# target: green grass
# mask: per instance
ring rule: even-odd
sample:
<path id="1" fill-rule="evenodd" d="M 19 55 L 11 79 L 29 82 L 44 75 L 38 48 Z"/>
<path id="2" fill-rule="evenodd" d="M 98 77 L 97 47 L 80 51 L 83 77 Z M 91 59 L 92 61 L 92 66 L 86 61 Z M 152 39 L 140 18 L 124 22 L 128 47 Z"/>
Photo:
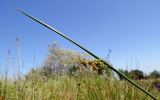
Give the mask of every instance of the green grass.
<path id="1" fill-rule="evenodd" d="M 66 39 L 77 46 L 78 47 L 80 48 L 95 58 L 99 60 L 107 66 L 104 66 L 104 70 L 105 69 L 109 68 L 115 72 L 119 75 L 121 76 L 126 80 L 136 87 L 140 90 L 142 91 L 152 98 L 152 99 L 157 100 L 157 98 L 156 98 L 151 94 L 147 91 L 141 87 L 129 78 L 119 71 L 117 70 L 111 65 L 107 62 L 97 56 L 93 53 L 88 50 L 81 45 L 77 43 L 62 33 L 56 29 L 50 26 L 34 17 L 26 13 L 19 9 L 16 9 L 26 16 L 30 18 L 40 24 L 44 26 L 48 29 L 54 32 L 62 37 Z"/>
<path id="2" fill-rule="evenodd" d="M 0 98 L 5 98 L 5 100 L 150 100 L 152 99 L 142 92 L 140 91 L 135 87 L 134 87 L 129 83 L 126 81 L 122 81 L 104 78 L 103 76 L 84 76 L 86 75 L 76 77 L 72 77 L 65 75 L 61 76 L 56 76 L 52 78 L 48 79 L 33 77 L 32 79 L 26 80 L 25 79 L 20 81 L 16 80 L 5 80 L 7 81 L 1 80 L 0 83 Z M 159 99 L 160 99 L 160 92 L 159 92 L 155 89 L 151 88 L 151 86 L 152 80 L 141 80 L 143 81 L 139 81 L 139 84 L 149 91 L 155 96 Z"/>

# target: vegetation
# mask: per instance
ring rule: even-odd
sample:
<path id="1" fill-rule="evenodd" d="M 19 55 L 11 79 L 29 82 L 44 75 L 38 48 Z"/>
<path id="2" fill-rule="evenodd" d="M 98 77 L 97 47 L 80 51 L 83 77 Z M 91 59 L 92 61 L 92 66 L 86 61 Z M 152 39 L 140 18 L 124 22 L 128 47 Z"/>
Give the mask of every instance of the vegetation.
<path id="1" fill-rule="evenodd" d="M 154 71 L 150 73 L 151 74 L 146 77 L 151 78 L 156 78 L 154 79 L 159 78 L 160 78 L 160 72 L 156 70 L 154 70 Z"/>
<path id="2" fill-rule="evenodd" d="M 160 79 L 160 72 L 156 70 L 153 71 L 147 75 L 144 75 L 144 72 L 140 70 L 137 69 L 129 71 L 127 70 L 119 69 L 119 71 L 132 79 L 136 80 L 149 79 Z M 120 80 L 124 80 L 123 77 L 119 76 Z"/>
<path id="3" fill-rule="evenodd" d="M 7 77 L 3 77 L 0 82 L 0 99 L 3 100 L 60 100 L 58 99 L 67 100 L 76 100 L 74 99 L 81 100 L 125 100 L 123 99 L 130 100 L 150 100 L 150 97 L 143 93 L 126 81 L 122 80 L 117 80 L 110 69 L 107 71 L 102 68 L 103 63 L 88 56 L 88 55 L 65 49 L 61 48 L 56 44 L 51 44 L 49 47 L 49 53 L 41 67 L 36 68 L 38 69 L 33 69 L 29 72 L 20 80 L 16 79 L 12 80 L 7 79 Z M 143 75 L 143 72 L 138 70 L 126 71 L 128 70 L 121 70 L 121 72 L 130 76 L 137 82 L 147 90 L 148 90 L 153 94 L 160 100 L 160 95 L 159 88 L 156 87 L 159 82 L 158 78 L 147 77 L 147 79 L 138 77 Z M 149 76 L 156 76 L 152 72 Z"/>
<path id="4" fill-rule="evenodd" d="M 54 44 L 49 45 L 49 53 L 47 57 L 44 62 L 44 63 L 41 67 L 36 69 L 32 69 L 26 76 L 26 78 L 32 77 L 32 74 L 33 76 L 35 72 L 38 76 L 41 76 L 49 78 L 56 75 L 68 75 L 77 76 L 82 74 L 91 75 L 104 75 L 109 77 L 113 77 L 112 72 L 109 68 L 105 69 L 104 68 L 103 66 L 105 66 L 101 61 L 94 59 L 90 57 L 86 54 L 79 53 L 71 50 L 67 50 L 59 47 L 57 44 L 53 43 Z"/>
<path id="5" fill-rule="evenodd" d="M 74 99 L 81 100 L 150 100 L 150 98 L 129 83 L 125 81 L 113 80 L 111 80 L 102 76 L 89 76 L 83 75 L 76 77 L 72 77 L 65 75 L 61 75 L 63 76 L 57 76 L 47 79 L 42 79 L 42 77 L 36 78 L 38 77 L 33 77 L 29 80 L 17 81 L 13 81 L 1 82 L 0 92 L 1 97 L 5 98 L 5 100 L 61 100 L 76 100 Z M 144 86 L 143 87 L 147 89 L 152 93 L 158 98 L 160 98 L 160 94 L 157 90 L 150 87 L 152 80 L 145 80 L 143 81 L 139 81 L 139 83 Z"/>
<path id="6" fill-rule="evenodd" d="M 154 98 L 160 99 L 160 92 L 159 72 L 157 71 L 152 72 L 149 76 L 144 76 L 143 72 L 139 70 L 134 70 L 130 71 L 122 70 L 118 71 L 111 66 L 109 62 L 101 59 L 92 53 L 76 43 L 64 35 L 60 32 L 56 30 L 44 23 L 40 21 L 21 11 L 19 11 L 31 18 L 65 38 L 79 47 L 97 59 L 90 58 L 84 54 L 79 53 L 69 50 L 63 49 L 59 47 L 55 44 L 51 44 L 49 47 L 49 53 L 44 62 L 41 66 L 36 69 L 33 69 L 24 76 L 19 76 L 21 75 L 19 71 L 18 78 L 16 79 L 7 79 L 7 75 L 1 78 L 0 83 L 0 99 L 3 100 L 60 100 L 100 100 L 125 100 L 123 99 L 130 100 L 150 100 L 151 98 L 156 99 Z M 118 73 L 121 80 L 116 79 L 111 69 Z M 139 83 L 145 89 L 143 89 L 135 83 Z M 150 91 L 155 96 L 153 96 L 146 91 Z M 130 80 L 131 77 L 135 81 Z M 139 89 L 142 90 L 143 91 L 139 91 Z M 126 76 L 130 77 L 129 79 Z M 131 86 L 134 85 L 135 87 Z"/>
<path id="7" fill-rule="evenodd" d="M 96 55 L 85 48 L 68 37 L 56 29 L 50 26 L 34 17 L 26 13 L 19 9 L 16 9 L 24 15 L 35 21 L 40 24 L 44 26 L 48 29 L 66 39 L 80 48 L 89 54 L 96 59 L 103 63 L 105 66 L 102 67 L 106 70 L 109 68 L 115 72 L 119 75 L 121 76 L 130 83 L 134 86 L 138 88 L 140 90 L 145 93 L 153 99 L 157 100 L 156 99 L 156 98 L 146 90 L 144 89 L 135 82 L 128 77 L 124 75 L 124 74 L 117 70 L 109 63 L 105 61 Z"/>

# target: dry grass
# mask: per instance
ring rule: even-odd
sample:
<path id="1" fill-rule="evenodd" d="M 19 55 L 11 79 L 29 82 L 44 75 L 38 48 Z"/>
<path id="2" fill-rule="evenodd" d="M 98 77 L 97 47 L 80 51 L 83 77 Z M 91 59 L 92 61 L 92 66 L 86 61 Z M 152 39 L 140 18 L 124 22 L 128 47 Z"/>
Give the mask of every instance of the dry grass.
<path id="1" fill-rule="evenodd" d="M 35 78 L 28 80 L 20 80 L 22 81 L 14 80 L 15 81 L 7 80 L 7 82 L 6 82 L 2 80 L 0 83 L 0 100 L 125 100 L 150 100 L 151 98 L 147 96 L 136 88 L 127 82 L 125 81 L 113 80 L 107 79 L 102 76 L 93 77 L 91 76 L 86 76 L 72 77 L 65 75 L 63 76 L 57 76 L 53 78 L 46 80 L 39 78 Z M 160 92 L 157 90 L 150 87 L 152 82 L 148 80 L 144 80 L 146 81 L 141 81 L 139 82 L 142 86 L 148 90 L 155 96 L 159 99 L 160 99 Z"/>

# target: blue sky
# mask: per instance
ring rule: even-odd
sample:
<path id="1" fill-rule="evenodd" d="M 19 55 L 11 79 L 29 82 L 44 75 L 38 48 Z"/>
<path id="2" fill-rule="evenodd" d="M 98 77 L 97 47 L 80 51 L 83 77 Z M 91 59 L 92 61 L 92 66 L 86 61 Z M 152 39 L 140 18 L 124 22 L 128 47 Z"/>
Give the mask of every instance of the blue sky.
<path id="1" fill-rule="evenodd" d="M 21 63 L 25 62 L 24 63 L 24 70 L 26 71 L 30 69 L 33 64 L 34 60 L 34 51 L 35 53 L 36 61 L 36 65 L 41 65 L 47 54 L 48 45 L 52 42 L 56 42 L 62 47 L 75 50 L 80 52 L 80 49 L 61 37 L 53 33 L 42 26 L 19 13 L 15 8 L 15 6 L 34 16 L 59 30 L 74 40 L 86 47 L 94 53 L 103 58 L 107 57 L 108 49 L 112 50 L 110 61 L 116 69 L 122 68 L 125 69 L 133 69 L 138 68 L 146 72 L 149 72 L 155 69 L 160 71 L 160 44 L 159 46 L 160 38 L 160 0 L 68 0 L 70 1 L 62 0 L 0 0 L 0 46 L 0 68 L 4 67 L 7 63 L 5 61 L 7 57 L 8 49 L 10 49 L 11 54 L 11 58 L 16 62 L 17 60 L 16 42 L 15 41 L 17 37 L 20 37 L 21 59 Z M 11 66 L 17 64 L 15 63 L 10 66 L 11 69 L 15 67 Z"/>

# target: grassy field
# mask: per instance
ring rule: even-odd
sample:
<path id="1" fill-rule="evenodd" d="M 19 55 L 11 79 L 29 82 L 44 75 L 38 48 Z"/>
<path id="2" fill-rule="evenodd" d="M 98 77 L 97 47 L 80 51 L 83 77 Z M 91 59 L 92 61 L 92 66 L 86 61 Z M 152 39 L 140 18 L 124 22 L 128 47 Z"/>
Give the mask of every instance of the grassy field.
<path id="1" fill-rule="evenodd" d="M 33 77 L 29 79 L 17 80 L 12 80 L 2 79 L 0 82 L 0 100 L 152 100 L 151 98 L 147 96 L 129 83 L 125 81 L 121 81 L 117 80 L 104 78 L 103 76 L 86 76 L 84 75 L 76 77 L 65 75 L 61 75 L 63 76 L 55 76 L 51 78 L 47 79 L 40 77 Z M 151 86 L 152 80 L 141 80 L 143 81 L 139 81 L 139 84 L 149 91 L 160 100 L 160 93 L 158 90 L 151 88 Z"/>
<path id="2" fill-rule="evenodd" d="M 71 42 L 92 56 L 100 61 L 100 63 L 94 63 L 88 62 L 87 64 L 85 63 L 83 64 L 86 68 L 88 63 L 92 68 L 94 70 L 98 71 L 99 75 L 93 76 L 95 75 L 89 76 L 91 75 L 80 75 L 76 77 L 65 75 L 56 76 L 48 78 L 39 77 L 38 75 L 34 75 L 37 77 L 31 77 L 26 79 L 18 80 L 13 80 L 13 81 L 5 79 L 1 81 L 0 88 L 1 95 L 1 99 L 11 100 L 9 99 L 18 100 L 150 100 L 151 98 L 149 97 L 141 91 L 126 81 L 122 81 L 110 78 L 106 78 L 103 76 L 98 76 L 102 74 L 102 70 L 106 70 L 107 72 L 108 68 L 109 68 L 120 74 L 124 78 L 132 83 L 129 79 L 120 72 L 113 67 L 109 63 L 104 60 L 100 58 L 69 38 L 67 36 L 39 20 L 24 12 L 18 9 L 20 12 L 33 20 L 44 26 L 52 31 L 57 34 Z M 67 56 L 64 57 L 63 53 L 64 52 L 59 52 L 60 55 L 57 55 L 57 57 L 52 57 L 55 56 L 56 52 L 52 52 L 55 50 L 51 50 L 50 53 L 51 56 L 47 59 L 50 63 L 46 64 L 45 65 L 50 67 L 43 67 L 49 72 L 52 74 L 52 69 L 48 70 L 52 65 L 54 63 L 49 61 L 54 59 L 55 63 L 58 58 L 58 62 L 61 62 L 56 64 L 60 64 L 61 68 L 65 61 L 66 63 Z M 136 81 L 148 91 L 154 95 L 157 99 L 160 99 L 160 92 L 152 87 L 152 81 L 155 81 L 153 80 L 139 80 L 141 81 Z M 69 56 L 69 58 L 74 58 L 74 56 Z M 105 67 L 103 66 L 102 68 L 101 63 L 105 65 Z M 63 57 L 63 60 L 59 58 Z M 70 59 L 71 61 L 74 59 Z"/>

